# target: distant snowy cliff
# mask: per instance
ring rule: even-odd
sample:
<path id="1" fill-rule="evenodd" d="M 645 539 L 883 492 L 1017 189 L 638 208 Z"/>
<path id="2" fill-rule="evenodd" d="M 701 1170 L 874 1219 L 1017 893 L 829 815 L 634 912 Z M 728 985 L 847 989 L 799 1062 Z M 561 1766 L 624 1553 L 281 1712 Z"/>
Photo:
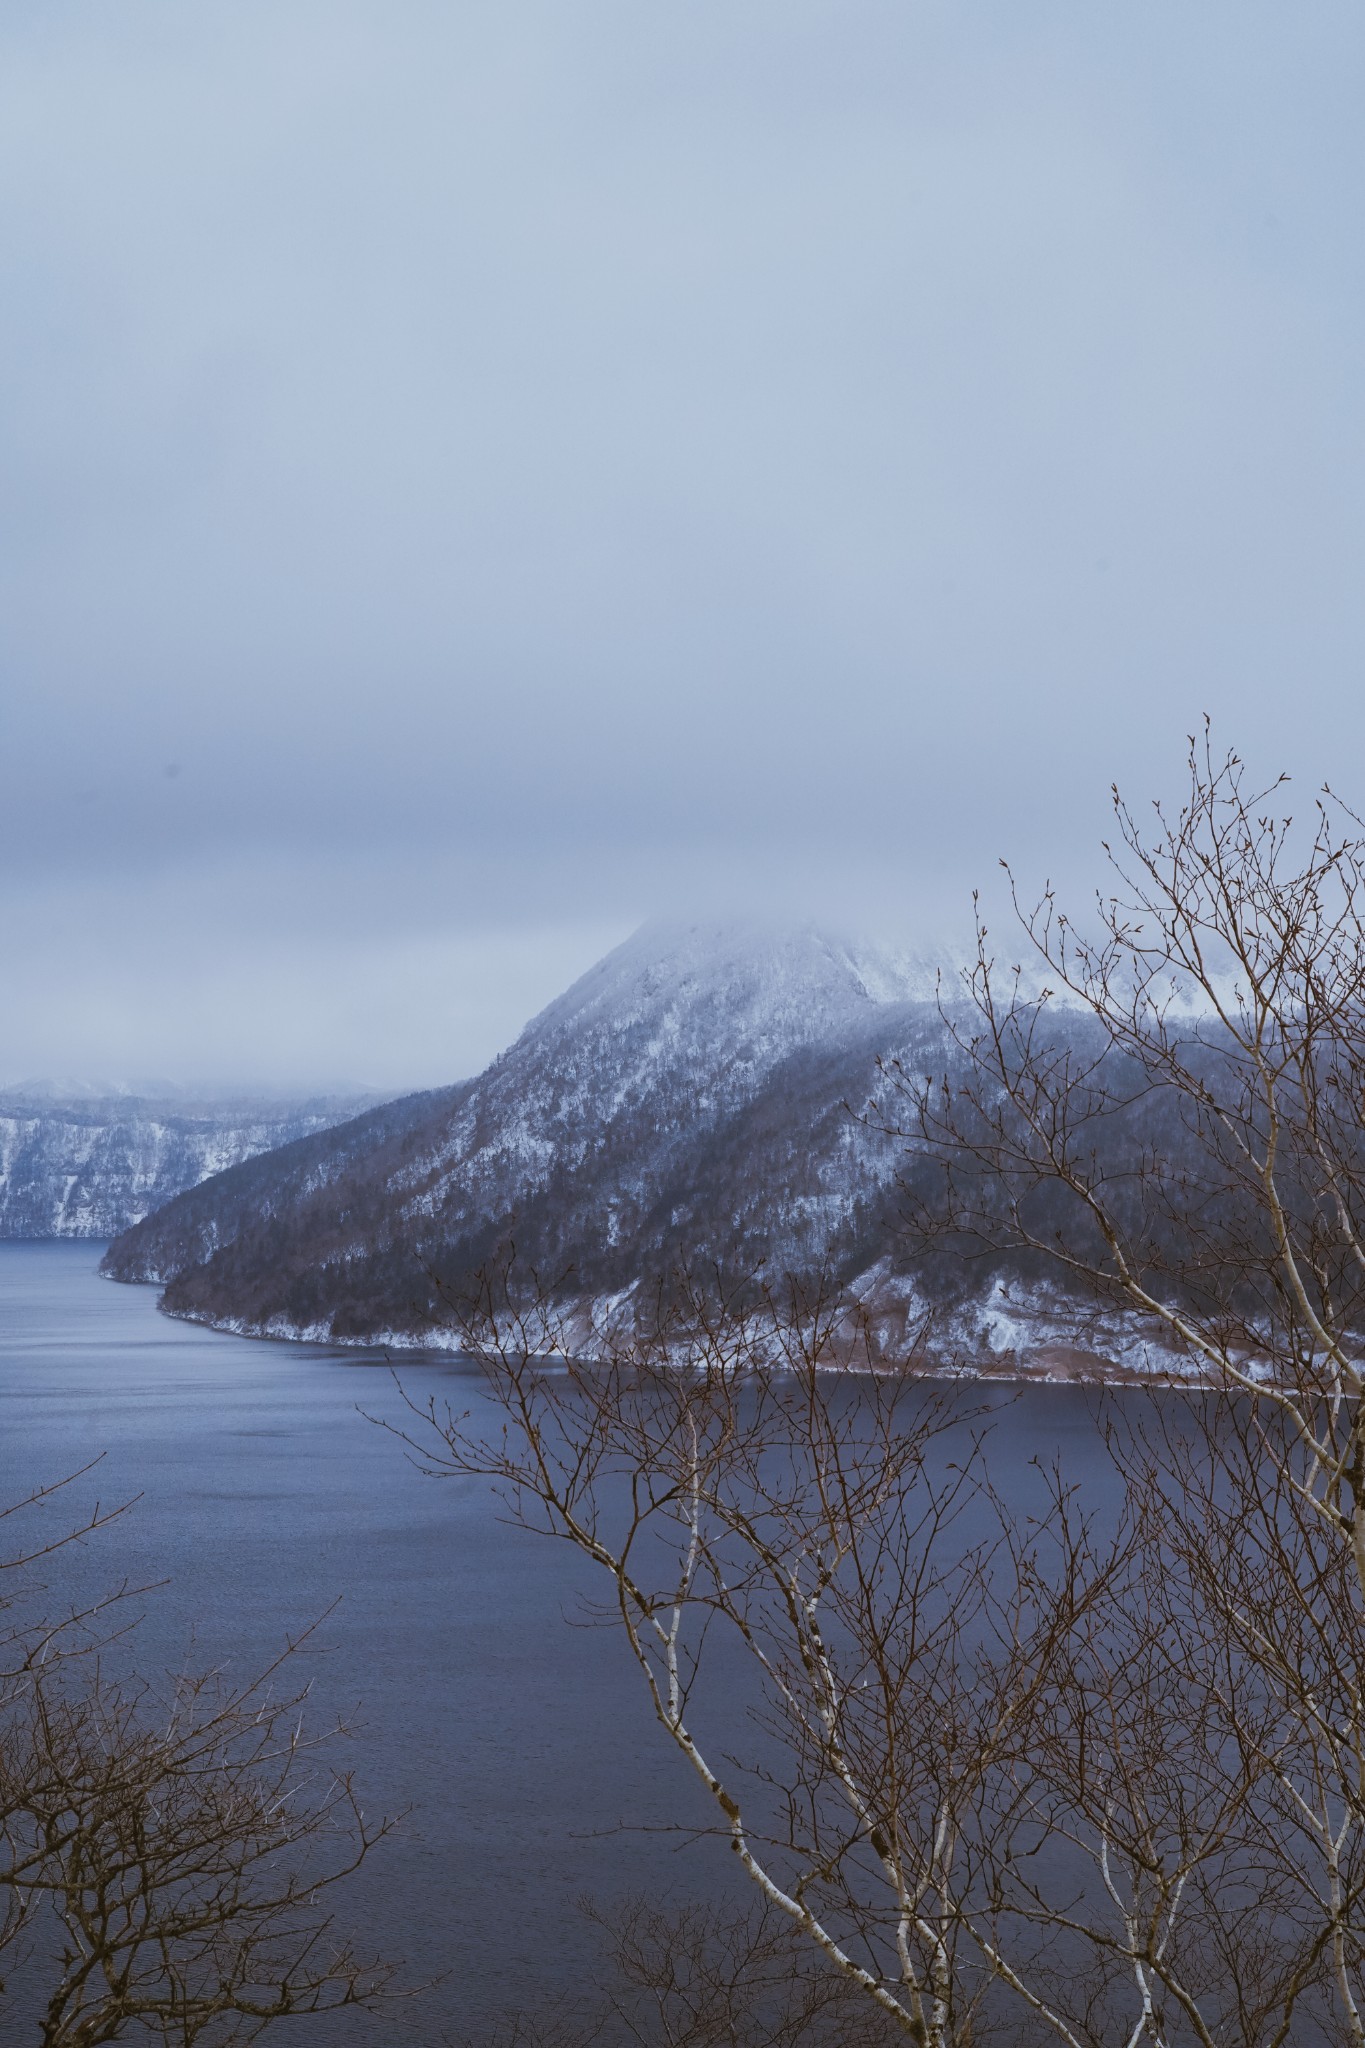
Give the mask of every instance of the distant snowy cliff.
<path id="1" fill-rule="evenodd" d="M 289 1102 L 242 1099 L 219 1101 L 104 1094 L 65 1096 L 43 1086 L 0 1093 L 0 1238 L 112 1238 L 181 1192 L 251 1157 L 342 1121 L 363 1106 L 363 1098 L 324 1098 Z"/>

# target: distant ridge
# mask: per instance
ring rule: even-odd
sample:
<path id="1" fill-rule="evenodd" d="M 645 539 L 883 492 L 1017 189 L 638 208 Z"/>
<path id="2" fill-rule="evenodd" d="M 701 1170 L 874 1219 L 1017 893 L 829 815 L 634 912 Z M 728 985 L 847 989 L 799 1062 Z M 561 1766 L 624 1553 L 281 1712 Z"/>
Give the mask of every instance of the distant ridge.
<path id="1" fill-rule="evenodd" d="M 365 1105 L 366 1097 L 249 1095 L 209 1098 L 185 1088 L 157 1096 L 152 1085 L 30 1080 L 0 1091 L 0 1238 L 114 1237 L 184 1190 L 238 1162 L 350 1117 Z"/>

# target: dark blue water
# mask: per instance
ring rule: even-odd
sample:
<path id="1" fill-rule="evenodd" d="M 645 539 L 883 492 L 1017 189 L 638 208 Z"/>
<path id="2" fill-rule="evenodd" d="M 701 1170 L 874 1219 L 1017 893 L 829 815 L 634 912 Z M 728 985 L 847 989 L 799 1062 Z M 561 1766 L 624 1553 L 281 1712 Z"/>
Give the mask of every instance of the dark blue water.
<path id="1" fill-rule="evenodd" d="M 390 2020 L 328 2026 L 328 2043 L 440 2042 L 506 2009 L 586 1986 L 595 1948 L 574 1901 L 641 1890 L 693 1895 L 731 1880 L 724 1846 L 638 1830 L 707 1818 L 680 1762 L 661 1740 L 625 1651 L 607 1631 L 566 1625 L 590 1577 L 571 1551 L 508 1526 L 478 1482 L 422 1477 L 397 1443 L 360 1413 L 403 1414 L 385 1361 L 344 1351 L 239 1340 L 160 1317 L 154 1290 L 116 1286 L 97 1277 L 98 1245 L 0 1243 L 0 1500 L 101 1457 L 99 1468 L 46 1510 L 54 1532 L 92 1503 L 141 1496 L 125 1517 L 52 1567 L 63 1593 L 122 1579 L 166 1584 L 142 1601 L 135 1656 L 145 1670 L 227 1662 L 243 1676 L 336 1602 L 309 1663 L 319 1717 L 345 1710 L 359 1728 L 350 1753 L 369 1812 L 414 1809 L 397 1840 L 380 1848 L 350 1894 L 353 1919 L 378 1946 L 410 1957 L 414 1977 L 445 1977 L 406 2013 L 401 2031 Z M 1000 1452 L 1016 1473 L 1060 1446 L 1075 1476 L 1103 1465 L 1091 1399 L 1070 1389 L 1034 1389 L 1008 1409 Z M 484 1399 L 476 1373 L 455 1361 L 403 1360 L 406 1389 L 477 1411 Z"/>

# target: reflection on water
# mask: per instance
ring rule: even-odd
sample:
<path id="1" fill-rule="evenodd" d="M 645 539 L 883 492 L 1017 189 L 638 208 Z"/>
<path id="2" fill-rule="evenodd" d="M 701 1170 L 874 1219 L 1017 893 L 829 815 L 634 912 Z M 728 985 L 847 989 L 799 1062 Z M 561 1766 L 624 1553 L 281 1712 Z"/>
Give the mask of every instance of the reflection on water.
<path id="1" fill-rule="evenodd" d="M 731 1881 L 724 1848 L 636 1829 L 708 1818 L 674 1756 L 662 1747 L 621 1647 L 608 1632 L 564 1625 L 589 1579 L 572 1552 L 505 1525 L 490 1495 L 474 1481 L 429 1480 L 360 1411 L 398 1419 L 403 1402 L 381 1357 L 224 1337 L 160 1317 L 154 1291 L 100 1280 L 97 1244 L 0 1244 L 0 1499 L 102 1458 L 97 1470 L 46 1512 L 54 1529 L 94 1502 L 140 1497 L 130 1514 L 61 1563 L 63 1591 L 122 1579 L 166 1585 L 146 1600 L 136 1651 L 143 1669 L 226 1662 L 243 1674 L 324 1612 L 323 1654 L 310 1659 L 318 1716 L 343 1710 L 358 1728 L 353 1755 L 368 1810 L 413 1809 L 398 1842 L 382 1849 L 351 1895 L 357 1921 L 383 1949 L 411 1957 L 415 1975 L 444 1981 L 404 2018 L 422 2044 L 498 2010 L 584 1984 L 594 1949 L 573 1904 L 581 1894 L 694 1893 Z M 1091 1397 L 1075 1390 L 1033 1388 L 1012 1405 L 997 1451 L 1020 1483 L 1031 1459 L 1063 1448 L 1072 1475 L 1103 1469 Z M 477 1410 L 483 1399 L 477 1376 L 450 1359 L 401 1360 L 401 1380 L 414 1397 Z M 328 2035 L 361 2047 L 402 2036 L 363 2018 Z"/>

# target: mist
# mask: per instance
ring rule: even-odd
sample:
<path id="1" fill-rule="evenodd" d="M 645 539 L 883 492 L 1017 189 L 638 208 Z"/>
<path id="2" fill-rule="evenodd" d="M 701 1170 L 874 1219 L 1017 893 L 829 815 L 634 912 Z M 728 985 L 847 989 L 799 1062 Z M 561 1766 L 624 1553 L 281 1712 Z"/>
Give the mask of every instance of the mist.
<path id="1" fill-rule="evenodd" d="M 1362 751 L 1361 150 L 1358 104 L 1365 26 L 1357 10 L 891 4 L 460 6 L 293 0 L 185 8 L 15 5 L 0 28 L 0 430 L 3 452 L 0 1078 L 62 1071 L 404 1088 L 475 1072 L 562 985 L 647 915 L 720 906 L 782 908 L 951 947 L 1001 855 L 1081 896 L 1097 878 L 1111 781 L 1137 800 L 1178 789 L 1184 740 L 1203 714 L 1260 769 L 1343 784 Z"/>

